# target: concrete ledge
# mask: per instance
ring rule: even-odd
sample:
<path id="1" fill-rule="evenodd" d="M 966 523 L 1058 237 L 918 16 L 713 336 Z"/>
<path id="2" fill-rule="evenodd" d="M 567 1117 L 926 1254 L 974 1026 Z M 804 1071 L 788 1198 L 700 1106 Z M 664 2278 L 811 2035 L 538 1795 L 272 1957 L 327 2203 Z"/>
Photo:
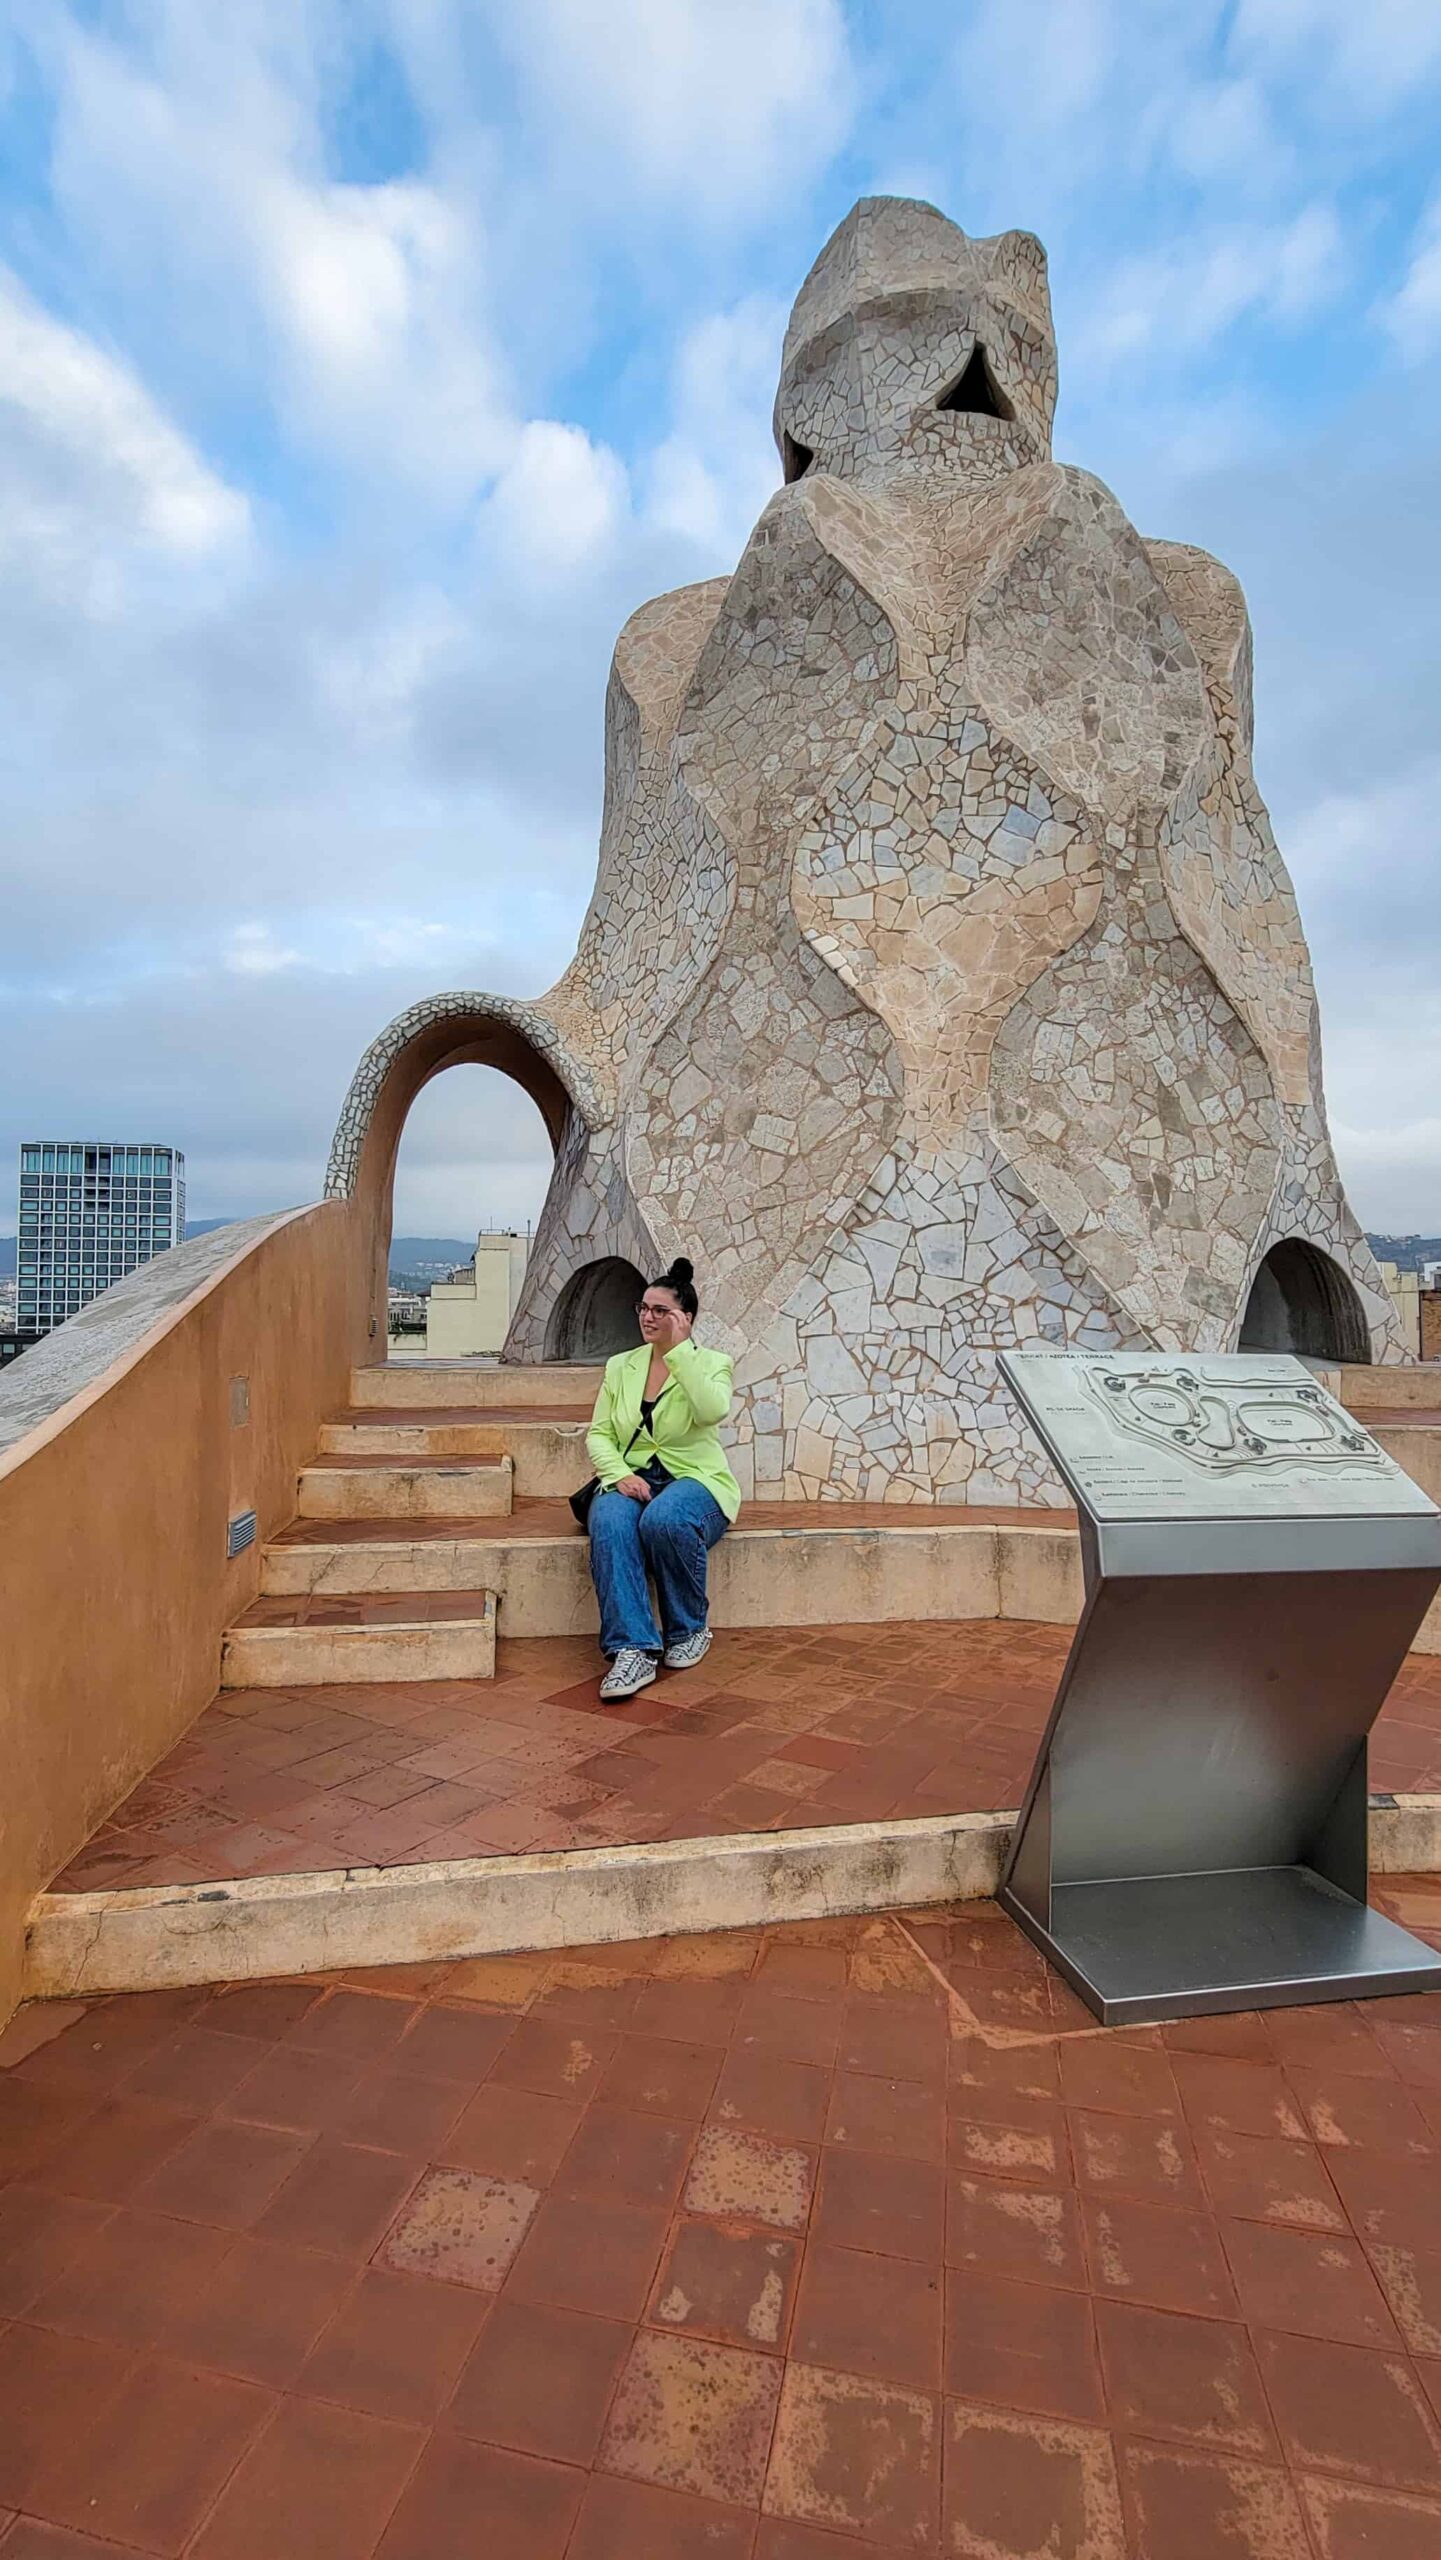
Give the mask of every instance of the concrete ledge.
<path id="1" fill-rule="evenodd" d="M 310 1466 L 300 1472 L 297 1507 L 300 1518 L 329 1520 L 473 1518 L 508 1515 L 512 1509 L 513 1465 L 507 1456 L 488 1464 L 464 1463 L 417 1466 L 403 1463 L 350 1466 Z"/>
<path id="2" fill-rule="evenodd" d="M 1441 1796 L 1375 1793 L 1370 1798 L 1368 1827 L 1369 1863 L 1373 1874 L 1441 1872 Z"/>
<path id="3" fill-rule="evenodd" d="M 476 1410 L 594 1403 L 603 1378 L 603 1364 L 485 1365 L 463 1361 L 455 1362 L 384 1362 L 352 1371 L 351 1401 L 354 1406 L 474 1406 Z"/>
<path id="4" fill-rule="evenodd" d="M 1006 1528 L 996 1530 L 997 1615 L 1004 1619 L 1030 1619 L 1052 1624 L 1075 1625 L 1085 1598 L 1079 1534 L 1074 1530 Z"/>
<path id="5" fill-rule="evenodd" d="M 459 1539 L 379 1540 L 338 1543 L 310 1542 L 266 1545 L 262 1556 L 261 1591 L 264 1596 L 338 1595 L 491 1589 L 496 1547 L 490 1540 Z"/>
<path id="6" fill-rule="evenodd" d="M 514 1491 L 517 1496 L 540 1497 L 570 1494 L 592 1471 L 585 1444 L 586 1426 L 582 1423 L 558 1424 L 541 1419 L 501 1422 L 480 1417 L 473 1421 L 455 1422 L 339 1421 L 325 1424 L 320 1437 L 321 1453 L 352 1456 L 368 1455 L 394 1462 L 417 1456 L 494 1460 L 509 1454 L 514 1461 Z"/>
<path id="7" fill-rule="evenodd" d="M 222 1648 L 221 1689 L 301 1686 L 359 1682 L 412 1682 L 493 1679 L 495 1667 L 496 1605 L 487 1593 L 482 1616 L 356 1626 L 238 1626 L 227 1631 Z"/>
<path id="8" fill-rule="evenodd" d="M 747 1528 L 744 1519 L 716 1550 L 711 1565 L 711 1617 L 717 1627 L 784 1627 L 1019 1616 L 1061 1624 L 1073 1623 L 1081 1605 L 1080 1551 L 1075 1532 L 995 1526 L 934 1525 L 934 1513 L 900 1514 L 894 1526 L 855 1528 Z M 438 1550 L 427 1541 L 268 1545 L 263 1560 L 263 1589 L 269 1594 L 485 1587 L 502 1601 L 504 1634 L 523 1637 L 594 1633 L 599 1623 L 585 1540 L 580 1533 L 509 1537 L 500 1529 L 493 1538 L 472 1539 Z"/>
<path id="9" fill-rule="evenodd" d="M 290 1210 L 228 1225 L 170 1248 L 110 1287 L 51 1334 L 36 1342 L 22 1360 L 7 1365 L 0 1379 L 0 1456 L 47 1424 L 65 1417 L 67 1408 L 104 1387 L 118 1363 L 143 1350 L 196 1298 L 266 1237 L 307 1216 L 304 1209 Z"/>
<path id="10" fill-rule="evenodd" d="M 1344 1366 L 1322 1373 L 1324 1382 L 1347 1409 L 1362 1417 L 1368 1409 L 1399 1409 L 1405 1407 L 1441 1409 L 1441 1362 Z"/>
<path id="11" fill-rule="evenodd" d="M 590 1850 L 252 1878 L 216 1884 L 38 1897 L 30 1913 L 23 1997 L 60 1998 L 327 1971 L 348 1967 L 547 1949 L 988 1898 L 996 1891 L 1016 1814 L 1004 1811 Z M 1370 1863 L 1376 1874 L 1441 1871 L 1441 1796 L 1377 1796 L 1370 1805 Z"/>
<path id="12" fill-rule="evenodd" d="M 1416 1422 L 1373 1422 L 1366 1424 L 1376 1441 L 1434 1502 L 1441 1502 L 1441 1428 L 1433 1422 L 1424 1422 L 1418 1417 Z M 1356 1419 L 1365 1421 L 1363 1414 Z"/>
<path id="13" fill-rule="evenodd" d="M 220 1884 L 40 1897 L 31 1910 L 23 1997 L 41 1999 L 300 1974 L 347 1967 L 554 1948 L 945 1903 L 993 1894 L 1014 1815 L 988 1813 L 922 1820 L 294 1876 L 269 1876 Z"/>

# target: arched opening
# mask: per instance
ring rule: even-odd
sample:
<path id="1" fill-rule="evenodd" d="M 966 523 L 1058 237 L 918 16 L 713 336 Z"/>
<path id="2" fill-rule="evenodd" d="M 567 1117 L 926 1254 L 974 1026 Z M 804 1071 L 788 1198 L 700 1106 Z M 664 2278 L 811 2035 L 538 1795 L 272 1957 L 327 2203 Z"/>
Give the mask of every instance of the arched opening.
<path id="1" fill-rule="evenodd" d="M 532 1241 L 551 1180 L 555 1153 L 544 1118 L 534 1098 L 504 1069 L 472 1061 L 444 1068 L 419 1091 L 401 1129 L 395 1161 L 388 1266 L 387 1352 L 391 1359 L 492 1359 L 499 1355 L 520 1301 Z"/>
<path id="2" fill-rule="evenodd" d="M 602 1117 L 586 1068 L 567 1055 L 555 1027 L 536 1007 L 510 999 L 458 991 L 426 999 L 400 1016 L 370 1045 L 350 1083 L 334 1138 L 326 1181 L 326 1197 L 351 1202 L 369 1271 L 367 1337 L 371 1359 L 385 1356 L 393 1184 L 402 1133 L 418 1096 L 447 1070 L 466 1064 L 490 1068 L 519 1087 L 538 1111 L 549 1147 L 558 1155 Z M 548 1202 L 536 1238 L 540 1249 L 552 1204 Z"/>
<path id="3" fill-rule="evenodd" d="M 606 1257 L 581 1267 L 561 1291 L 551 1316 L 544 1354 L 548 1361 L 594 1362 L 638 1345 L 641 1339 L 637 1308 L 646 1286 L 645 1277 L 630 1262 L 618 1257 Z"/>
<path id="4" fill-rule="evenodd" d="M 1370 1358 L 1369 1332 L 1359 1294 L 1337 1263 L 1318 1248 L 1299 1238 L 1287 1238 L 1273 1247 L 1257 1269 L 1243 1317 L 1238 1346 L 1243 1351 L 1288 1352 L 1315 1360 L 1365 1364 Z"/>
<path id="5" fill-rule="evenodd" d="M 787 484 L 797 481 L 808 471 L 814 460 L 814 452 L 794 438 L 788 430 L 783 432 L 782 443 L 783 477 Z"/>

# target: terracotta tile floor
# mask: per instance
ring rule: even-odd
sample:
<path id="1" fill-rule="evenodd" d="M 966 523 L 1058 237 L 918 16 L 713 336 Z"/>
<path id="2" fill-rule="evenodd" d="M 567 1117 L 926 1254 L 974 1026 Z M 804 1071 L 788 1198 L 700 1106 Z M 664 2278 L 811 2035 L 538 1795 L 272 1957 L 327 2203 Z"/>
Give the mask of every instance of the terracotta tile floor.
<path id="1" fill-rule="evenodd" d="M 1019 1801 L 1069 1643 L 1068 1630 L 1018 1620 L 721 1633 L 697 1671 L 662 1678 L 623 1707 L 600 1706 L 598 1653 L 591 1638 L 501 1641 L 495 1682 L 266 1689 L 223 1693 L 55 1882 L 57 1891 L 209 1881 L 238 1876 L 611 1844 L 1016 1806 Z M 1441 1657 L 1409 1657 L 1372 1739 L 1372 1786 L 1409 1792 L 1441 1788 Z"/>
<path id="2" fill-rule="evenodd" d="M 1441 1993 L 1114 2032 L 1098 2029 L 992 1904 L 942 1912 L 30 2009 L 0 2043 L 0 2560 L 277 2560 L 862 2560 L 1433 2560 L 1441 2545 Z M 1386 1907 L 1441 1945 L 1441 1880 L 1390 1879 Z"/>

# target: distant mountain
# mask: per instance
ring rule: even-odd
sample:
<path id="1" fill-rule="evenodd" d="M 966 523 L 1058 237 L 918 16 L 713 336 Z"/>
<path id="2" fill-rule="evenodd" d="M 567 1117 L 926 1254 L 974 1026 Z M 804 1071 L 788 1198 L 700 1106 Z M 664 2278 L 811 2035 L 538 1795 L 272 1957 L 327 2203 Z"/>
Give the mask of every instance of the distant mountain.
<path id="1" fill-rule="evenodd" d="M 425 1236 L 398 1236 L 392 1239 L 388 1269 L 392 1285 L 404 1281 L 428 1283 L 438 1277 L 447 1277 L 452 1268 L 468 1263 L 474 1254 L 474 1239 Z M 194 1238 L 236 1221 L 229 1219 L 188 1220 L 186 1230 L 187 1238 Z M 0 1240 L 0 1278 L 14 1270 L 14 1238 Z M 2 1257 L 7 1249 L 10 1257 L 8 1264 Z"/>
<path id="2" fill-rule="evenodd" d="M 470 1263 L 475 1251 L 474 1241 L 437 1237 L 394 1237 L 391 1244 L 388 1275 L 391 1286 L 425 1293 L 437 1281 L 448 1280 L 453 1270 Z"/>
<path id="3" fill-rule="evenodd" d="M 1412 1234 L 1397 1236 L 1368 1234 L 1367 1241 L 1378 1258 L 1392 1262 L 1404 1270 L 1418 1271 L 1429 1262 L 1441 1261 L 1441 1236 L 1428 1237 Z"/>
<path id="4" fill-rule="evenodd" d="M 443 1237 L 397 1236 L 392 1238 L 390 1249 L 390 1264 L 392 1276 L 398 1268 L 412 1271 L 432 1266 L 448 1268 L 471 1261 L 475 1251 L 474 1235 L 465 1240 Z"/>

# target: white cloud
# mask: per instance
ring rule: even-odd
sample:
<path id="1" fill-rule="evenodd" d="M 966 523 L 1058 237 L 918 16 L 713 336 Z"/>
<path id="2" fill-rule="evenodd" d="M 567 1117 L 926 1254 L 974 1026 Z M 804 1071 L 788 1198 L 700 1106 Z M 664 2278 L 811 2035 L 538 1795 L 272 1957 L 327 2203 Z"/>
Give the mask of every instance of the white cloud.
<path id="1" fill-rule="evenodd" d="M 1225 184 L 1249 195 L 1272 194 L 1295 180 L 1297 156 L 1279 128 L 1261 82 L 1249 77 L 1199 81 L 1178 100 L 1168 100 L 1166 144 L 1178 167 L 1204 185 Z"/>
<path id="2" fill-rule="evenodd" d="M 4 548 L 88 569 L 92 598 L 115 593 L 105 578 L 120 555 L 149 549 L 183 566 L 234 546 L 249 526 L 248 501 L 207 465 L 122 359 L 43 309 L 10 270 L 0 268 L 0 480 L 6 499 L 0 542 Z"/>
<path id="3" fill-rule="evenodd" d="M 1410 928 L 1430 926 L 1432 938 L 1441 941 L 1441 909 L 1435 901 L 1441 837 L 1441 755 L 1419 757 L 1398 773 L 1386 772 L 1364 788 L 1324 792 L 1291 821 L 1292 859 L 1316 892 L 1345 905 L 1348 936 L 1354 943 L 1367 936 L 1368 918 L 1385 940 L 1414 950 L 1413 930 L 1398 932 L 1403 902 L 1414 905 Z M 1384 897 L 1377 888 L 1378 864 L 1385 879 Z"/>
<path id="4" fill-rule="evenodd" d="M 1437 195 L 1428 207 L 1416 234 L 1406 280 L 1381 315 L 1403 352 L 1410 360 L 1419 360 L 1441 344 L 1441 194 Z"/>
<path id="5" fill-rule="evenodd" d="M 473 191 L 416 178 L 373 184 L 338 183 L 325 174 L 324 91 L 337 80 L 363 31 L 325 6 L 196 12 L 180 0 L 154 0 L 138 16 L 129 46 L 83 28 L 68 13 L 57 19 L 55 188 L 96 272 L 141 306 L 164 294 L 192 358 L 251 398 L 258 380 L 292 436 L 339 466 L 403 478 L 441 504 L 465 497 L 497 466 L 513 428 L 510 398 L 485 306 L 486 240 Z"/>
<path id="6" fill-rule="evenodd" d="M 780 476 L 770 422 L 786 315 L 785 305 L 766 296 L 751 296 L 728 311 L 707 316 L 684 336 L 674 369 L 671 406 L 672 430 L 651 456 L 647 472 L 646 505 L 649 519 L 662 529 L 683 536 L 726 568 L 732 565 Z"/>
<path id="7" fill-rule="evenodd" d="M 528 87 L 530 111 L 545 129 L 557 162 L 574 153 L 603 154 L 620 201 L 661 197 L 691 216 L 754 222 L 776 198 L 799 191 L 836 148 L 847 128 L 855 103 L 845 18 L 836 0 L 614 0 L 500 0 L 496 25 Z"/>
<path id="8" fill-rule="evenodd" d="M 1237 55 L 1256 61 L 1278 79 L 1292 79 L 1330 94 L 1334 106 L 1352 122 L 1385 112 L 1441 63 L 1441 16 L 1432 0 L 1370 0 L 1361 8 L 1352 0 L 1239 0 L 1232 40 Z"/>
<path id="9" fill-rule="evenodd" d="M 1339 297 L 1345 281 L 1345 257 L 1339 222 L 1328 204 L 1307 205 L 1287 222 L 1274 225 L 1242 224 L 1193 243 L 1180 239 L 1163 249 L 1119 263 L 1080 332 L 1081 361 L 1121 360 L 1154 348 L 1193 356 L 1247 314 L 1296 323 L 1324 300 Z"/>
<path id="10" fill-rule="evenodd" d="M 472 631 L 460 605 L 432 584 L 420 588 L 367 595 L 360 613 L 334 617 L 310 637 L 308 655 L 318 698 L 342 727 L 375 743 L 402 747 L 410 738 L 418 700 L 457 658 L 463 658 Z"/>
<path id="11" fill-rule="evenodd" d="M 1332 1114 L 1332 1130 L 1337 1160 L 1356 1214 L 1370 1232 L 1441 1235 L 1441 1119 L 1425 1113 L 1410 1117 L 1414 1085 L 1422 1079 L 1408 1076 L 1405 1087 L 1394 1081 L 1370 1096 L 1378 1116 L 1364 1121 Z M 1425 1044 L 1424 1055 L 1433 1075 L 1441 1069 L 1441 1033 L 1439 1029 Z M 1340 1090 L 1340 1078 L 1330 1077 L 1333 1092 Z"/>
<path id="12" fill-rule="evenodd" d="M 268 976 L 295 969 L 302 965 L 300 951 L 282 945 L 269 922 L 257 920 L 235 926 L 222 957 L 222 965 L 232 973 L 243 977 Z"/>
<path id="13" fill-rule="evenodd" d="M 607 446 L 593 441 L 580 427 L 549 419 L 535 419 L 522 427 L 486 506 L 484 529 L 493 537 L 510 571 L 552 579 L 601 563 L 612 546 L 628 511 L 629 491 L 625 467 Z"/>
<path id="14" fill-rule="evenodd" d="M 473 300 L 481 248 L 461 210 L 432 187 L 413 183 L 368 186 L 307 184 L 289 173 L 273 172 L 236 211 L 255 236 L 269 317 L 281 342 L 283 377 L 295 418 L 313 438 L 335 452 L 406 473 L 451 498 L 475 487 L 500 461 L 513 430 L 497 360 Z"/>

